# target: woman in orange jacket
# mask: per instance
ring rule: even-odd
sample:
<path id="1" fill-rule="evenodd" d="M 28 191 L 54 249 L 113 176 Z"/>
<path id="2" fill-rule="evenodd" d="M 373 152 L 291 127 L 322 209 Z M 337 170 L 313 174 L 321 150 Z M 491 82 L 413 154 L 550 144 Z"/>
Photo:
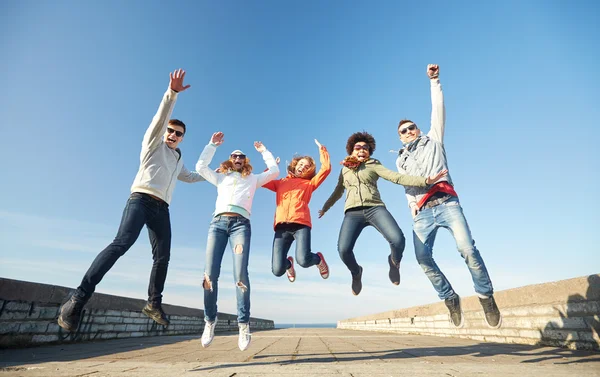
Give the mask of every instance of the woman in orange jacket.
<path id="1" fill-rule="evenodd" d="M 309 156 L 294 157 L 288 168 L 288 174 L 285 178 L 268 182 L 264 187 L 276 193 L 276 209 L 274 225 L 275 234 L 273 243 L 272 266 L 273 275 L 280 276 L 287 272 L 288 281 L 295 282 L 294 258 L 287 256 L 292 243 L 296 240 L 296 259 L 299 265 L 305 268 L 316 265 L 323 279 L 328 278 L 329 274 L 328 266 L 321 252 L 311 253 L 311 230 L 312 224 L 308 205 L 314 190 L 316 190 L 331 172 L 330 158 L 326 148 L 316 140 L 315 141 L 319 149 L 321 167 L 317 174 L 315 161 Z"/>

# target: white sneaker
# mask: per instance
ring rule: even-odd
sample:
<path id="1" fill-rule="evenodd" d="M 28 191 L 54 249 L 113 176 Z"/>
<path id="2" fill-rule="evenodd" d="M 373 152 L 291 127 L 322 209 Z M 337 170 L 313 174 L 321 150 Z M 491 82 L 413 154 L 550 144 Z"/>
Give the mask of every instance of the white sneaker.
<path id="1" fill-rule="evenodd" d="M 205 320 L 205 324 L 203 333 L 201 339 L 201 343 L 204 348 L 207 348 L 212 342 L 214 338 L 214 334 L 217 322 L 217 321 L 216 317 L 214 322 L 210 322 Z"/>
<path id="2" fill-rule="evenodd" d="M 249 346 L 251 341 L 251 337 L 249 325 L 248 323 L 239 323 L 239 337 L 238 344 L 239 348 L 241 351 L 245 351 Z"/>

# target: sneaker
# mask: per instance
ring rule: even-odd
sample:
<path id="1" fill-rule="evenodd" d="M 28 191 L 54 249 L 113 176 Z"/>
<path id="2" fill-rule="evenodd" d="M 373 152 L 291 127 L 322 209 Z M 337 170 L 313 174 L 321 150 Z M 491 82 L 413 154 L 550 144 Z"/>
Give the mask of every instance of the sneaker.
<path id="1" fill-rule="evenodd" d="M 464 318 L 461 307 L 460 297 L 457 295 L 453 298 L 445 299 L 445 304 L 449 311 L 450 319 L 454 326 L 458 328 L 462 328 L 464 324 Z"/>
<path id="2" fill-rule="evenodd" d="M 389 272 L 389 278 L 393 285 L 399 285 L 400 283 L 400 263 L 395 264 L 392 259 L 391 255 L 388 256 Z"/>
<path id="3" fill-rule="evenodd" d="M 204 348 L 207 348 L 212 342 L 214 338 L 214 335 L 217 322 L 217 318 L 215 318 L 215 321 L 211 322 L 205 320 L 205 324 L 203 332 L 201 339 L 201 343 Z"/>
<path id="4" fill-rule="evenodd" d="M 360 270 L 358 274 L 356 275 L 352 275 L 352 291 L 353 295 L 358 296 L 362 289 L 362 281 L 361 281 L 363 269 L 361 266 L 359 266 Z"/>
<path id="5" fill-rule="evenodd" d="M 87 300 L 82 299 L 76 292 L 73 292 L 65 303 L 59 308 L 58 324 L 60 327 L 70 332 L 74 332 L 78 329 L 80 322 L 83 308 Z"/>
<path id="6" fill-rule="evenodd" d="M 492 295 L 488 298 L 478 298 L 484 311 L 484 317 L 488 327 L 496 329 L 501 326 L 502 318 L 494 298 Z"/>
<path id="7" fill-rule="evenodd" d="M 167 327 L 170 323 L 165 313 L 162 308 L 161 304 L 155 304 L 148 302 L 142 310 L 143 315 L 144 314 L 159 324 Z"/>
<path id="8" fill-rule="evenodd" d="M 241 351 L 245 351 L 249 346 L 251 342 L 251 337 L 249 325 L 248 323 L 239 323 L 239 333 L 238 346 Z"/>
<path id="9" fill-rule="evenodd" d="M 317 265 L 320 274 L 323 279 L 327 279 L 329 276 L 329 269 L 324 257 L 322 253 L 321 252 L 317 252 L 317 254 L 320 258 L 321 259 L 318 265 Z"/>
<path id="10" fill-rule="evenodd" d="M 286 272 L 288 279 L 290 282 L 294 282 L 296 277 L 294 266 L 294 261 L 292 257 L 290 255 L 287 259 L 290 261 L 291 265 L 291 267 L 290 268 L 286 270 Z"/>

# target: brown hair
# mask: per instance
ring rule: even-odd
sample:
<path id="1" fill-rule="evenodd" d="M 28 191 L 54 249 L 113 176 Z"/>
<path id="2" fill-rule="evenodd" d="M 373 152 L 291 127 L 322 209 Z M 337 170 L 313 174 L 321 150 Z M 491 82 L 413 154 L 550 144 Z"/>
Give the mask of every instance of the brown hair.
<path id="1" fill-rule="evenodd" d="M 168 123 L 169 125 L 173 125 L 182 127 L 184 131 L 184 135 L 186 130 L 186 125 L 181 120 L 175 119 L 170 119 Z"/>
<path id="2" fill-rule="evenodd" d="M 406 123 L 414 123 L 416 127 L 416 125 L 417 124 L 412 121 L 407 119 L 404 119 L 400 121 L 398 127 L 398 131 L 399 131 L 401 126 Z"/>
<path id="3" fill-rule="evenodd" d="M 288 172 L 295 176 L 295 170 L 297 165 L 300 160 L 305 159 L 309 161 L 311 165 L 310 169 L 307 170 L 302 177 L 297 178 L 312 179 L 316 174 L 316 166 L 315 162 L 313 158 L 309 156 L 295 156 L 290 163 L 287 168 Z"/>
<path id="4" fill-rule="evenodd" d="M 362 131 L 364 132 L 357 132 L 351 135 L 348 139 L 346 146 L 346 150 L 349 156 L 352 154 L 355 144 L 359 142 L 364 142 L 368 145 L 369 149 L 369 154 L 372 155 L 376 148 L 376 142 L 373 136 L 369 133 Z"/>
<path id="5" fill-rule="evenodd" d="M 231 159 L 229 159 L 222 162 L 217 170 L 217 172 L 225 174 L 235 171 L 237 171 Z M 246 157 L 244 165 L 243 165 L 241 173 L 242 177 L 245 177 L 250 175 L 252 171 L 253 167 L 250 163 L 250 159 Z"/>

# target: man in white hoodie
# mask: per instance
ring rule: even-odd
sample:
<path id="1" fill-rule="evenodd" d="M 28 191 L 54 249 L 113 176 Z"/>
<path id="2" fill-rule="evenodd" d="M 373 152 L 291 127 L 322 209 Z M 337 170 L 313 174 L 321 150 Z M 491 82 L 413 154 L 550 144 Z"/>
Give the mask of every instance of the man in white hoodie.
<path id="1" fill-rule="evenodd" d="M 131 188 L 131 193 L 123 213 L 119 229 L 114 241 L 101 252 L 97 256 L 83 278 L 79 287 L 60 308 L 58 324 L 67 331 L 76 331 L 80 323 L 82 309 L 93 293 L 97 285 L 120 257 L 135 243 L 144 225 L 147 225 L 153 256 L 153 263 L 148 290 L 148 302 L 142 312 L 163 326 L 168 326 L 169 322 L 161 306 L 163 290 L 170 258 L 171 232 L 169 206 L 176 181 L 196 182 L 205 180 L 196 172 L 185 168 L 178 145 L 183 140 L 186 128 L 184 123 L 176 119 L 170 119 L 178 94 L 191 87 L 183 84 L 185 71 L 179 69 L 170 74 L 170 84 L 150 125 L 143 138 L 139 169 Z"/>
<path id="2" fill-rule="evenodd" d="M 255 175 L 251 173 L 252 167 L 249 160 L 241 150 L 235 150 L 230 154 L 230 158 L 222 163 L 215 173 L 209 166 L 217 148 L 225 140 L 222 131 L 212 134 L 210 143 L 205 147 L 196 166 L 196 170 L 209 182 L 217 187 L 218 193 L 214 217 L 210 224 L 206 252 L 206 264 L 203 283 L 204 293 L 205 326 L 201 340 L 202 347 L 208 347 L 212 342 L 217 321 L 217 305 L 218 283 L 223 255 L 228 242 L 233 250 L 233 271 L 236 284 L 236 291 L 239 331 L 238 347 L 243 351 L 247 349 L 251 340 L 249 325 L 250 317 L 250 285 L 248 273 L 248 266 L 251 236 L 250 216 L 253 199 L 256 189 L 276 178 L 280 171 L 273 156 L 261 142 L 255 142 L 254 147 L 262 156 L 267 166 L 267 171 Z"/>

